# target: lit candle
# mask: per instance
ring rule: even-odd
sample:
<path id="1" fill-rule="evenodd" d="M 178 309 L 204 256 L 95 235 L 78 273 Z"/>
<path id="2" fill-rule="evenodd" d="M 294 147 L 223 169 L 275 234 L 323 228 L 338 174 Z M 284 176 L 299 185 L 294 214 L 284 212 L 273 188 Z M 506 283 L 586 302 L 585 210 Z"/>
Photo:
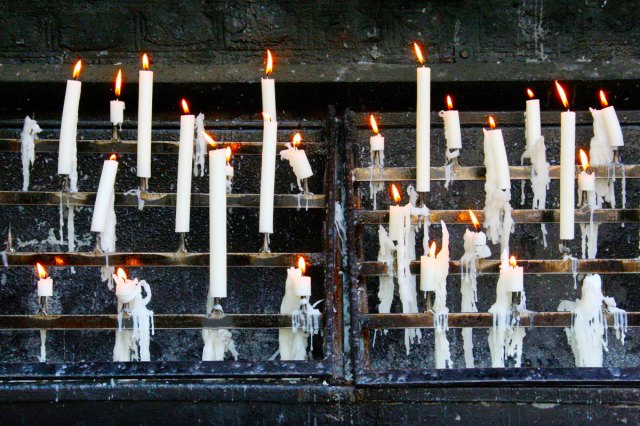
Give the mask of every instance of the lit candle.
<path id="1" fill-rule="evenodd" d="M 595 187 L 596 177 L 591 168 L 589 164 L 588 156 L 584 150 L 580 149 L 579 153 L 580 153 L 581 164 L 583 169 L 580 173 L 578 179 L 578 191 L 595 191 Z"/>
<path id="2" fill-rule="evenodd" d="M 384 152 L 384 137 L 379 133 L 379 129 L 375 118 L 372 113 L 370 116 L 370 124 L 374 135 L 370 137 L 370 149 L 371 153 L 377 151 Z"/>
<path id="3" fill-rule="evenodd" d="M 306 265 L 305 261 L 303 257 L 299 257 L 298 262 L 298 268 L 300 271 L 300 276 L 296 276 L 294 279 L 294 290 L 296 295 L 302 297 L 311 297 L 311 277 L 304 275 L 306 271 Z"/>
<path id="4" fill-rule="evenodd" d="M 610 146 L 615 149 L 624 145 L 624 140 L 620 124 L 614 107 L 609 105 L 603 90 L 600 90 L 600 97 L 603 108 L 601 111 L 601 115 Z"/>
<path id="5" fill-rule="evenodd" d="M 118 99 L 121 93 L 122 79 L 122 71 L 123 70 L 119 69 L 116 79 L 115 86 L 115 90 L 116 100 L 110 101 L 110 120 L 114 126 L 122 124 L 124 120 L 123 116 L 125 107 L 125 103 L 123 101 L 119 101 Z"/>
<path id="6" fill-rule="evenodd" d="M 480 223 L 473 211 L 469 210 L 468 211 L 474 227 L 476 230 L 475 232 L 468 229 L 465 230 L 464 238 L 464 242 L 465 253 L 475 253 L 475 257 L 480 258 L 488 258 L 491 254 L 490 250 L 487 244 L 487 238 L 485 233 L 480 230 Z"/>
<path id="7" fill-rule="evenodd" d="M 433 240 L 427 256 L 421 256 L 420 263 L 421 267 L 420 286 L 420 291 L 428 291 L 435 292 L 437 289 L 439 269 L 438 259 L 436 259 L 436 242 Z"/>
<path id="8" fill-rule="evenodd" d="M 113 208 L 113 204 L 115 195 L 114 188 L 118 165 L 117 157 L 114 153 L 109 159 L 104 161 L 101 176 L 95 201 L 91 225 L 91 231 L 102 233 L 106 232 L 108 227 L 108 218 Z"/>
<path id="9" fill-rule="evenodd" d="M 541 125 L 540 106 L 539 99 L 534 98 L 534 93 L 531 89 L 527 89 L 527 93 L 530 99 L 526 101 L 525 123 L 526 143 L 526 149 L 528 152 L 541 136 Z"/>
<path id="10" fill-rule="evenodd" d="M 275 88 L 275 79 L 268 78 L 273 70 L 273 58 L 270 50 L 267 50 L 267 64 L 265 70 L 265 77 L 261 77 L 262 103 L 262 111 L 270 117 L 269 121 L 277 122 Z"/>
<path id="11" fill-rule="evenodd" d="M 116 285 L 115 294 L 119 302 L 123 304 L 132 302 L 137 295 L 139 290 L 138 283 L 137 279 L 132 280 L 128 279 L 127 275 L 123 268 L 118 268 L 116 274 L 113 274 L 113 278 Z"/>
<path id="12" fill-rule="evenodd" d="M 567 111 L 561 113 L 561 134 L 560 177 L 560 240 L 574 240 L 574 223 L 575 219 L 574 215 L 575 197 L 575 113 L 568 110 L 569 105 L 567 96 L 561 85 L 556 81 L 556 88 Z"/>
<path id="13" fill-rule="evenodd" d="M 37 283 L 37 297 L 49 297 L 53 296 L 53 282 L 52 278 L 48 276 L 46 269 L 39 263 L 37 263 L 36 266 L 39 279 Z"/>
<path id="14" fill-rule="evenodd" d="M 410 203 L 404 206 L 397 205 L 401 199 L 400 194 L 395 184 L 391 184 L 391 189 L 392 195 L 396 205 L 394 206 L 390 206 L 389 235 L 392 241 L 398 241 L 403 239 L 406 225 L 410 220 L 411 207 Z"/>
<path id="15" fill-rule="evenodd" d="M 298 185 L 302 191 L 303 190 L 301 182 L 304 179 L 310 178 L 313 174 L 309 161 L 304 150 L 298 149 L 301 142 L 301 137 L 300 133 L 296 133 L 293 138 L 292 145 L 287 144 L 287 149 L 280 152 L 281 158 L 288 160 L 298 181 Z"/>
<path id="16" fill-rule="evenodd" d="M 508 264 L 505 261 L 501 266 L 499 278 L 502 283 L 497 286 L 508 292 L 524 292 L 524 285 L 523 287 L 524 276 L 523 267 L 519 267 L 514 256 L 510 256 Z"/>
<path id="17" fill-rule="evenodd" d="M 277 133 L 278 123 L 272 120 L 270 115 L 263 112 L 264 124 L 261 171 L 260 194 L 259 229 L 259 233 L 273 233 L 273 212 L 274 200 L 275 178 L 275 170 L 277 139 Z"/>
<path id="18" fill-rule="evenodd" d="M 496 183 L 499 189 L 505 190 L 509 190 L 511 185 L 510 178 L 510 173 L 507 155 L 502 132 L 502 129 L 496 129 L 496 123 L 494 117 L 490 116 L 488 118 L 490 129 L 485 131 L 486 144 L 491 153 L 485 152 L 485 155 L 490 155 L 492 164 L 495 169 Z"/>
<path id="19" fill-rule="evenodd" d="M 209 221 L 210 233 L 209 237 L 210 253 L 209 259 L 210 268 L 209 298 L 217 298 L 227 297 L 227 211 L 226 192 L 227 170 L 227 149 L 217 149 L 209 151 Z"/>
<path id="20" fill-rule="evenodd" d="M 414 42 L 414 48 L 416 56 L 422 66 L 417 68 L 417 93 L 416 116 L 416 188 L 417 192 L 426 192 L 430 191 L 430 97 L 431 72 L 430 68 L 424 66 L 424 58 L 419 45 Z"/>
<path id="21" fill-rule="evenodd" d="M 153 71 L 149 71 L 149 56 L 145 53 L 142 58 L 143 69 L 139 71 L 139 89 L 138 112 L 137 153 L 137 176 L 143 178 L 151 178 L 151 162 L 152 118 L 153 84 Z"/>
<path id="22" fill-rule="evenodd" d="M 73 72 L 73 79 L 67 81 L 60 131 L 60 136 L 58 158 L 58 174 L 65 175 L 69 175 L 70 179 L 75 179 L 77 162 L 76 156 L 77 152 L 76 140 L 77 136 L 78 111 L 81 92 L 81 82 L 77 80 L 79 76 L 82 65 L 81 60 L 77 60 Z"/>
<path id="23" fill-rule="evenodd" d="M 440 111 L 439 115 L 444 119 L 444 133 L 446 141 L 447 150 L 456 150 L 462 148 L 461 137 L 461 132 L 459 116 L 459 112 L 453 109 L 453 102 L 451 97 L 449 94 L 446 98 L 448 111 Z"/>
<path id="24" fill-rule="evenodd" d="M 191 178 L 192 174 L 193 146 L 194 139 L 195 119 L 194 115 L 189 114 L 189 108 L 186 100 L 182 99 L 182 107 L 185 114 L 181 116 L 180 125 L 179 156 L 178 161 L 177 193 L 176 198 L 176 213 L 175 232 L 182 233 L 188 233 L 190 229 Z"/>

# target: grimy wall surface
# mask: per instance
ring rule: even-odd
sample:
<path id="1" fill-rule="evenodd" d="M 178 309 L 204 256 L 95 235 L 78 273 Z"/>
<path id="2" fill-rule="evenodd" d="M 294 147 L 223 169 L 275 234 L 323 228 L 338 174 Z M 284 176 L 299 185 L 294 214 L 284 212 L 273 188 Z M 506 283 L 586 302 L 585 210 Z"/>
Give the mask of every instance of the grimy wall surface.
<path id="1" fill-rule="evenodd" d="M 76 57 L 86 61 L 80 119 L 106 120 L 112 77 L 122 65 L 127 83 L 136 81 L 141 50 L 151 52 L 156 80 L 156 118 L 176 121 L 176 130 L 160 131 L 158 137 L 177 138 L 177 101 L 184 95 L 209 117 L 252 118 L 260 108 L 259 82 L 265 49 L 272 49 L 277 57 L 278 106 L 289 119 L 321 118 L 329 104 L 357 110 L 407 111 L 415 107 L 415 62 L 411 49 L 412 41 L 423 42 L 433 71 L 434 111 L 446 91 L 453 90 L 469 110 L 522 110 L 524 86 L 532 80 L 545 109 L 559 109 L 548 83 L 554 79 L 568 80 L 578 109 L 595 106 L 594 91 L 605 81 L 618 107 L 638 109 L 640 70 L 640 1 L 591 0 L 449 1 L 195 1 L 16 1 L 0 0 L 0 120 L 20 120 L 28 113 L 51 120 L 42 136 L 55 138 L 66 78 Z M 0 381 L 0 407 L 13 421 L 87 419 L 96 413 L 114 413 L 111 421 L 148 422 L 223 421 L 234 424 L 283 422 L 316 423 L 363 422 L 415 423 L 419 421 L 479 423 L 484 422 L 567 423 L 639 421 L 637 389 L 616 387 L 483 387 L 353 388 L 349 383 L 325 384 L 310 382 L 264 384 L 193 382 L 100 382 L 64 383 L 50 382 L 14 383 Z M 160 283 L 153 304 L 158 314 L 178 307 L 179 312 L 198 312 L 204 308 L 199 298 L 205 291 L 206 270 L 150 270 L 148 280 Z M 120 209 L 122 224 L 135 228 L 138 234 L 121 234 L 120 246 L 133 250 L 171 250 L 176 246 L 171 209 L 145 210 L 146 217 L 134 209 Z M 64 312 L 114 312 L 112 296 L 94 271 L 79 270 L 76 275 L 62 274 L 55 281 L 67 284 L 52 308 Z M 114 333 L 101 331 L 102 341 L 79 333 L 50 335 L 50 356 L 55 360 L 109 360 Z M 0 232 L 11 222 L 24 230 L 17 235 L 22 241 L 36 241 L 31 248 L 46 250 L 46 231 L 57 226 L 57 208 L 0 208 Z M 0 286 L 0 309 L 11 315 L 37 309 L 22 279 L 30 270 L 8 271 Z M 153 341 L 152 350 L 156 359 L 198 359 L 201 339 L 197 331 L 175 336 L 166 331 Z M 0 333 L 0 361 L 33 360 L 39 342 L 36 333 Z M 257 360 L 271 355 L 276 348 L 275 332 L 237 333 L 240 348 Z M 253 310 L 252 297 L 264 298 L 267 312 L 278 306 L 280 294 L 263 290 L 257 295 L 245 286 L 229 303 L 229 310 Z M 0 190 L 20 189 L 19 154 L 0 154 Z M 303 230 L 292 230 L 274 245 L 290 250 L 290 238 L 305 241 L 303 249 L 318 250 L 322 243 L 303 238 L 308 223 L 320 229 L 321 215 L 315 212 L 296 223 Z M 54 155 L 41 155 L 31 188 L 56 191 Z M 388 354 L 376 347 L 378 364 L 412 366 L 421 364 L 418 356 L 405 361 L 400 337 Z M 83 167 L 83 189 L 95 188 L 102 156 L 95 155 Z M 637 361 L 637 332 L 617 355 L 607 359 L 627 365 Z M 260 245 L 253 232 L 237 232 L 231 242 L 237 251 L 253 251 Z M 170 191 L 175 188 L 175 166 L 164 159 L 167 172 L 154 181 L 154 189 Z M 571 360 L 561 331 L 549 339 L 542 334 L 536 339 L 550 351 L 562 344 L 563 361 Z M 122 191 L 135 186 L 135 156 L 124 157 Z M 76 216 L 78 235 L 87 236 L 91 208 L 82 208 Z M 124 87 L 128 121 L 135 116 L 136 89 Z M 260 141 L 259 130 L 227 131 L 222 136 Z M 80 130 L 80 138 L 109 137 L 108 128 Z M 191 236 L 190 249 L 206 251 L 206 233 Z M 16 121 L 1 128 L 2 137 L 17 137 L 21 128 Z M 533 349 L 532 366 L 558 366 Z M 143 220 L 167 224 L 158 235 L 144 229 Z M 638 296 L 632 282 L 616 286 L 619 295 Z M 188 294 L 179 294 L 175 287 L 191 279 L 199 282 Z M 627 163 L 640 163 L 632 140 L 623 160 Z M 236 163 L 256 174 L 260 164 L 248 157 Z M 237 189 L 256 193 L 256 181 L 237 182 Z M 238 216 L 234 226 L 255 226 L 256 218 Z M 232 280 L 245 283 L 255 278 L 250 272 L 233 274 Z M 616 227 L 600 239 L 616 248 Z M 206 192 L 206 178 L 194 180 L 194 192 Z M 550 310 L 559 294 L 549 293 L 544 303 Z M 290 171 L 279 164 L 280 178 L 289 183 Z M 192 212 L 196 221 L 206 221 L 206 210 Z M 396 130 L 398 140 L 411 141 L 411 136 Z M 511 128 L 515 139 L 524 132 L 519 128 Z M 635 226 L 629 239 L 637 243 Z M 126 137 L 134 139 L 135 126 Z M 309 137 L 319 141 L 318 130 Z"/>

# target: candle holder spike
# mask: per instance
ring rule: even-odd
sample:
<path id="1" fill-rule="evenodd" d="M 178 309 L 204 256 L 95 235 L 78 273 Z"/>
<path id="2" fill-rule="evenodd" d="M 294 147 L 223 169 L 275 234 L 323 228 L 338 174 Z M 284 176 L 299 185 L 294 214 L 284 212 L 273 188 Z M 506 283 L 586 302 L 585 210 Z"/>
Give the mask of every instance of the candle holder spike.
<path id="1" fill-rule="evenodd" d="M 185 254 L 188 252 L 186 246 L 186 233 L 184 232 L 180 232 L 179 235 L 179 245 L 177 251 L 178 254 Z"/>
<path id="2" fill-rule="evenodd" d="M 260 248 L 260 253 L 266 254 L 270 254 L 271 253 L 270 244 L 270 234 L 268 233 L 263 233 L 264 237 L 263 241 L 263 245 L 261 249 Z"/>
<path id="3" fill-rule="evenodd" d="M 303 180 L 302 178 L 303 188 L 303 194 L 305 198 L 307 198 L 311 195 L 308 188 L 308 178 L 304 178 Z"/>
<path id="4" fill-rule="evenodd" d="M 38 315 L 48 315 L 47 306 L 47 301 L 48 297 L 46 296 L 40 296 L 39 299 L 39 308 Z"/>
<path id="5" fill-rule="evenodd" d="M 142 193 L 144 193 L 148 192 L 148 178 L 142 177 L 140 178 L 139 179 L 139 188 Z"/>
<path id="6" fill-rule="evenodd" d="M 12 253 L 15 251 L 13 247 L 12 227 L 10 222 L 8 227 L 5 252 L 8 253 Z"/>
<path id="7" fill-rule="evenodd" d="M 62 192 L 64 192 L 69 193 L 70 187 L 69 175 L 62 175 L 62 183 L 61 181 Z"/>
<path id="8" fill-rule="evenodd" d="M 101 247 L 101 237 L 100 233 L 96 233 L 96 243 L 94 249 L 94 253 L 98 254 L 102 254 L 103 252 L 102 248 Z"/>
<path id="9" fill-rule="evenodd" d="M 221 305 L 221 298 L 217 297 L 213 297 L 213 305 L 209 313 L 209 318 L 213 318 L 218 319 L 222 318 L 225 315 L 223 309 Z"/>
<path id="10" fill-rule="evenodd" d="M 435 292 L 431 291 L 425 291 L 425 308 L 424 312 L 427 313 L 433 313 L 433 303 L 434 297 L 431 295 L 435 296 Z"/>
<path id="11" fill-rule="evenodd" d="M 113 129 L 111 142 L 115 143 L 120 141 L 119 128 L 120 127 L 116 124 L 113 124 Z"/>

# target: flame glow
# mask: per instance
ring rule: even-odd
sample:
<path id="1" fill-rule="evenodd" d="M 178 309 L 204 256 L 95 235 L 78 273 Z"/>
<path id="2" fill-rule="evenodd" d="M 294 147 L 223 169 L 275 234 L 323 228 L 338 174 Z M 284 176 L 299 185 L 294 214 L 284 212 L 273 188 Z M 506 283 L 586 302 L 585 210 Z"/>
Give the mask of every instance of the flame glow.
<path id="1" fill-rule="evenodd" d="M 226 158 L 226 162 L 229 163 L 231 159 L 232 153 L 232 151 L 230 147 L 226 147 L 225 154 Z"/>
<path id="2" fill-rule="evenodd" d="M 265 69 L 265 73 L 266 75 L 270 75 L 272 73 L 273 69 L 273 60 L 272 53 L 267 48 L 267 64 Z"/>
<path id="3" fill-rule="evenodd" d="M 37 264 L 36 262 L 36 267 L 38 275 L 41 279 L 43 279 L 47 277 L 47 272 L 45 268 L 38 262 Z"/>
<path id="4" fill-rule="evenodd" d="M 600 90 L 599 94 L 601 105 L 604 108 L 608 106 L 609 104 L 605 94 L 603 90 Z"/>
<path id="5" fill-rule="evenodd" d="M 452 99 L 450 95 L 447 95 L 446 99 L 447 105 L 448 110 L 453 110 L 453 103 Z"/>
<path id="6" fill-rule="evenodd" d="M 565 108 L 569 109 L 569 104 L 567 96 L 563 88 L 556 79 L 555 83 L 557 91 Z"/>
<path id="7" fill-rule="evenodd" d="M 583 149 L 580 149 L 579 153 L 582 167 L 586 171 L 589 167 L 590 166 L 588 157 L 586 153 Z"/>
<path id="8" fill-rule="evenodd" d="M 272 121 L 272 119 L 271 115 L 265 112 L 262 112 L 263 120 L 266 121 Z"/>
<path id="9" fill-rule="evenodd" d="M 496 122 L 493 116 L 488 116 L 488 122 L 490 129 L 495 129 L 496 127 Z"/>
<path id="10" fill-rule="evenodd" d="M 117 274 L 116 272 L 118 278 L 125 280 L 127 279 L 127 275 L 123 268 L 119 267 L 117 270 Z"/>
<path id="11" fill-rule="evenodd" d="M 301 141 L 301 135 L 300 133 L 296 133 L 293 138 L 292 144 L 294 147 L 298 147 L 300 145 Z"/>
<path id="12" fill-rule="evenodd" d="M 110 160 L 114 161 L 117 160 L 117 154 L 112 154 L 109 159 Z"/>
<path id="13" fill-rule="evenodd" d="M 395 184 L 392 184 L 391 186 L 391 190 L 392 196 L 396 204 L 397 204 L 400 202 L 401 198 L 400 192 L 399 191 Z"/>
<path id="14" fill-rule="evenodd" d="M 436 254 L 436 243 L 434 240 L 430 246 L 429 252 L 428 256 L 434 258 Z"/>
<path id="15" fill-rule="evenodd" d="M 370 116 L 370 125 L 375 135 L 376 133 L 376 136 L 379 132 L 379 129 L 375 118 L 372 113 Z"/>
<path id="16" fill-rule="evenodd" d="M 511 256 L 509 260 L 509 265 L 516 268 L 517 264 L 515 256 Z"/>
<path id="17" fill-rule="evenodd" d="M 80 60 L 78 60 L 75 65 L 72 73 L 73 79 L 77 79 L 79 77 L 81 69 L 82 69 L 82 61 Z"/>
<path id="18" fill-rule="evenodd" d="M 416 57 L 421 64 L 424 64 L 424 59 L 420 46 L 416 43 L 414 41 L 414 50 Z"/>
<path id="19" fill-rule="evenodd" d="M 469 212 L 470 217 L 475 229 L 478 230 L 480 229 L 480 223 L 476 216 L 475 215 L 472 210 L 468 210 Z"/>
<path id="20" fill-rule="evenodd" d="M 149 58 L 147 54 L 148 53 L 144 53 L 142 57 L 142 60 L 143 70 L 149 70 L 150 62 Z"/>
<path id="21" fill-rule="evenodd" d="M 215 148 L 217 145 L 217 144 L 213 137 L 208 133 L 204 131 L 202 131 L 202 134 L 205 139 L 209 145 Z"/>
<path id="22" fill-rule="evenodd" d="M 119 97 L 121 93 L 122 81 L 122 71 L 123 70 L 119 69 L 116 79 L 115 84 L 115 93 L 116 97 Z"/>
<path id="23" fill-rule="evenodd" d="M 184 114 L 189 114 L 190 111 L 189 108 L 187 101 L 184 99 L 182 99 L 181 102 L 182 107 Z"/>
<path id="24" fill-rule="evenodd" d="M 534 99 L 535 96 L 533 91 L 529 88 L 527 88 L 527 95 L 528 95 L 530 99 Z"/>
<path id="25" fill-rule="evenodd" d="M 301 255 L 298 260 L 298 270 L 299 268 L 301 272 L 303 275 L 306 271 L 306 264 L 305 260 Z"/>

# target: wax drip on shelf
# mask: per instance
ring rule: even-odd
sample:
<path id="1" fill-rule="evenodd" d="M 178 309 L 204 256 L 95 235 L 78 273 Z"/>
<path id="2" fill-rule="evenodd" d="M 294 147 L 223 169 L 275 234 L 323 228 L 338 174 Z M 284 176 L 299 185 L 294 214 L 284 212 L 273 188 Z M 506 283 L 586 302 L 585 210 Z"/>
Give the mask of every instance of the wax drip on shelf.
<path id="1" fill-rule="evenodd" d="M 544 137 L 540 136 L 537 140 L 532 143 L 530 147 L 525 150 L 521 157 L 521 164 L 524 164 L 525 159 L 529 157 L 531 164 L 530 180 L 533 194 L 532 209 L 545 210 L 546 206 L 547 191 L 550 183 L 550 173 L 549 175 L 550 165 L 546 159 L 546 147 L 544 141 Z M 546 224 L 542 223 L 541 228 L 543 239 L 543 244 L 546 249 L 547 246 L 547 235 Z M 525 205 L 525 190 L 526 180 L 521 180 L 521 204 Z"/>
<path id="2" fill-rule="evenodd" d="M 279 329 L 279 352 L 281 360 L 307 360 L 309 352 L 313 350 L 311 335 L 319 333 L 319 311 L 315 310 L 309 303 L 307 298 L 302 298 L 296 294 L 295 287 L 296 278 L 301 277 L 301 270 L 292 267 L 287 270 L 287 278 L 285 284 L 285 293 L 281 305 L 280 314 L 288 314 L 292 316 L 292 329 Z M 311 347 L 308 346 L 311 339 Z"/>
<path id="3" fill-rule="evenodd" d="M 35 140 L 39 139 L 38 135 L 42 130 L 35 119 L 31 119 L 28 115 L 25 117 L 23 129 L 21 133 L 21 153 L 23 177 L 23 182 L 22 191 L 28 191 L 30 182 L 30 167 L 35 163 Z"/>
<path id="4" fill-rule="evenodd" d="M 229 352 L 235 361 L 238 359 L 238 353 L 232 333 L 227 329 L 210 329 L 206 328 L 202 330 L 202 336 L 204 343 L 202 358 L 203 361 L 223 361 L 226 353 Z M 223 315 L 222 308 L 219 304 L 219 299 L 207 297 L 207 312 L 208 316 Z"/>
<path id="5" fill-rule="evenodd" d="M 196 132 L 193 168 L 193 175 L 203 177 L 205 174 L 205 167 L 207 151 L 207 145 L 206 132 L 204 123 L 205 117 L 203 113 L 199 113 L 195 121 L 195 128 Z"/>

